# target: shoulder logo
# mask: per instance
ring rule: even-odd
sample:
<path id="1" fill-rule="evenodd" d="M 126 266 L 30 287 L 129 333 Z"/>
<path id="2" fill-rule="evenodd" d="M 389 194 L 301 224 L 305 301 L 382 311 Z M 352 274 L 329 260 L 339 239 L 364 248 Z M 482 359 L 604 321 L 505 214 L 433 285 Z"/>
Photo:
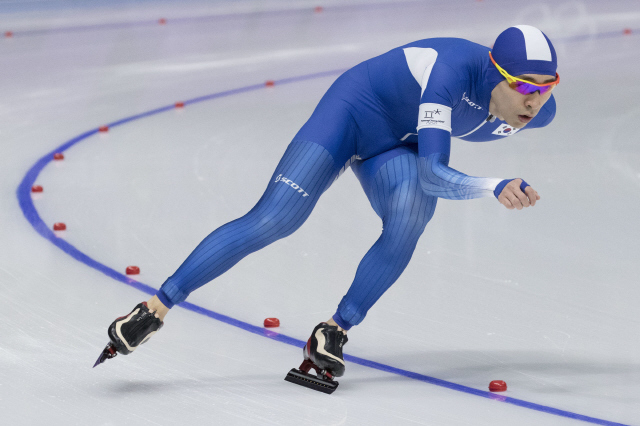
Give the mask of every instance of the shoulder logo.
<path id="1" fill-rule="evenodd" d="M 417 129 L 419 130 L 423 128 L 436 128 L 451 132 L 451 108 L 445 105 L 430 103 L 422 103 L 419 108 L 418 124 Z"/>
<path id="2" fill-rule="evenodd" d="M 515 128 L 507 124 L 501 124 L 497 129 L 492 132 L 492 134 L 503 136 L 509 136 L 514 134 L 518 132 L 520 129 Z"/>
<path id="3" fill-rule="evenodd" d="M 437 108 L 434 110 L 425 111 L 425 115 L 423 118 L 429 119 L 433 119 L 434 117 L 434 115 L 440 115 L 441 111 Z"/>

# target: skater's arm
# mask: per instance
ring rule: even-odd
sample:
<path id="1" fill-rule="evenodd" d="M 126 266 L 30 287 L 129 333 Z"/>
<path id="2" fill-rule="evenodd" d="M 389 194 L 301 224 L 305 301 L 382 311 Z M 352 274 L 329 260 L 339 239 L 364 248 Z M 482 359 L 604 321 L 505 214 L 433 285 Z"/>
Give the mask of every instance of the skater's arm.
<path id="1" fill-rule="evenodd" d="M 525 193 L 525 185 L 520 189 L 514 184 L 505 189 L 514 179 L 505 179 L 469 176 L 448 166 L 449 161 L 452 126 L 452 112 L 468 89 L 468 83 L 464 74 L 458 73 L 455 69 L 444 63 L 436 61 L 430 69 L 426 69 L 420 81 L 422 90 L 417 124 L 419 151 L 419 169 L 421 186 L 427 194 L 443 198 L 458 200 L 495 196 L 507 208 L 520 208 L 535 204 L 538 195 L 530 192 Z M 506 191 L 503 197 L 502 191 Z"/>
<path id="2" fill-rule="evenodd" d="M 419 132 L 419 158 L 420 181 L 423 189 L 427 194 L 443 198 L 458 200 L 494 196 L 494 190 L 504 180 L 497 178 L 489 178 L 469 176 L 448 166 L 450 150 L 450 134 L 447 130 L 436 128 L 421 128 Z"/>
<path id="3" fill-rule="evenodd" d="M 449 160 L 452 125 L 452 111 L 460 101 L 468 89 L 468 82 L 465 76 L 447 64 L 437 61 L 431 69 L 427 69 L 421 80 L 422 93 L 419 107 L 417 124 L 419 151 L 419 165 L 420 181 L 423 189 L 427 194 L 443 198 L 458 200 L 494 196 L 493 192 L 503 179 L 473 177 L 460 172 L 448 166 Z"/>
<path id="4" fill-rule="evenodd" d="M 427 194 L 443 198 L 458 200 L 495 196 L 499 202 L 509 209 L 521 209 L 525 207 L 534 206 L 540 197 L 534 189 L 521 179 L 510 179 L 490 178 L 469 176 L 448 166 L 450 150 L 450 134 L 440 129 L 420 129 L 419 134 L 419 156 L 420 181 L 423 189 Z"/>

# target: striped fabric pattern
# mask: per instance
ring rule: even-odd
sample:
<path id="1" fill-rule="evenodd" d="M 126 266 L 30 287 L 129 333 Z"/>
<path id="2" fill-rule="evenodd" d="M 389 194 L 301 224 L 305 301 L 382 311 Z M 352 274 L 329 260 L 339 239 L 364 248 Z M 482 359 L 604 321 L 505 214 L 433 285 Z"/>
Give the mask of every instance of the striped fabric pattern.
<path id="1" fill-rule="evenodd" d="M 193 291 L 224 273 L 246 256 L 274 242 L 291 234 L 301 226 L 309 216 L 320 196 L 329 186 L 335 178 L 340 168 L 326 149 L 316 143 L 300 141 L 295 141 L 290 144 L 275 171 L 264 194 L 255 206 L 245 215 L 216 229 L 199 244 L 173 275 L 165 281 L 157 295 L 166 306 L 170 307 L 183 301 Z"/>
<path id="2" fill-rule="evenodd" d="M 420 186 L 417 154 L 405 154 L 393 158 L 385 163 L 374 176 L 373 182 L 369 182 L 367 194 L 372 206 L 383 222 L 382 234 L 365 256 L 358 267 L 354 281 L 339 305 L 338 309 L 333 318 L 343 329 L 348 329 L 362 321 L 369 310 L 384 293 L 399 277 L 409 263 L 418 241 L 435 210 L 437 198 L 426 194 Z"/>
<path id="3" fill-rule="evenodd" d="M 498 178 L 486 178 L 469 176 L 447 166 L 448 162 L 447 155 L 440 153 L 434 153 L 426 157 L 420 157 L 420 181 L 425 192 L 429 194 L 437 197 L 455 200 L 473 199 L 483 197 L 494 197 L 493 191 L 502 180 Z"/>

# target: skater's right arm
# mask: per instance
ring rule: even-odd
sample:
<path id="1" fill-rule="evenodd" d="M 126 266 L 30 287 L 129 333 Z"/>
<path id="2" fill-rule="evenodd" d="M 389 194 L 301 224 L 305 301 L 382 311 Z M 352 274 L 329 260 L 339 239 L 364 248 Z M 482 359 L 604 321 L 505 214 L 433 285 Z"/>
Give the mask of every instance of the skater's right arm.
<path id="1" fill-rule="evenodd" d="M 468 84 L 467 80 L 449 65 L 436 61 L 430 71 L 425 72 L 421 84 L 422 93 L 417 126 L 418 133 L 420 181 L 423 189 L 427 194 L 443 198 L 458 200 L 494 196 L 494 190 L 504 180 L 496 178 L 489 178 L 469 176 L 454 169 L 449 166 L 452 124 L 451 120 L 452 110 L 462 98 Z"/>
<path id="2" fill-rule="evenodd" d="M 505 185 L 499 184 L 494 192 L 497 193 L 499 192 L 498 201 L 510 210 L 514 208 L 520 210 L 524 207 L 535 206 L 536 202 L 540 197 L 534 189 L 521 179 L 514 179 L 507 182 Z"/>
<path id="3" fill-rule="evenodd" d="M 460 200 L 494 196 L 494 190 L 504 180 L 497 178 L 489 178 L 469 176 L 448 166 L 450 150 L 450 133 L 437 129 L 419 129 L 419 165 L 420 181 L 423 189 L 427 194 L 447 199 Z"/>
<path id="4" fill-rule="evenodd" d="M 445 142 L 443 135 L 436 135 L 431 139 L 427 133 L 428 142 L 419 146 L 420 159 L 419 164 L 420 181 L 423 189 L 427 194 L 443 198 L 458 200 L 495 196 L 499 202 L 509 209 L 521 209 L 525 207 L 534 206 L 540 197 L 534 189 L 521 179 L 506 179 L 475 177 L 466 175 L 448 166 L 450 146 L 450 135 Z M 438 136 L 443 139 L 438 140 Z"/>

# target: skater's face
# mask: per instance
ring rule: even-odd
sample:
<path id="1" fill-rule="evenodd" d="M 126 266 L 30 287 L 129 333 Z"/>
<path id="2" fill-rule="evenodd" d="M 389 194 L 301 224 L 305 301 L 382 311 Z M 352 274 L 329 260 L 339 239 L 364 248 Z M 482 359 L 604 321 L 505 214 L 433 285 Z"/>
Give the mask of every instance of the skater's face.
<path id="1" fill-rule="evenodd" d="M 515 128 L 523 128 L 536 116 L 544 104 L 548 101 L 551 96 L 551 90 L 541 95 L 539 91 L 525 95 L 511 88 L 507 80 L 504 80 L 493 89 L 490 104 L 490 113 Z M 542 75 L 538 74 L 527 74 L 516 77 L 538 84 L 544 84 L 555 80 L 555 76 Z"/>

